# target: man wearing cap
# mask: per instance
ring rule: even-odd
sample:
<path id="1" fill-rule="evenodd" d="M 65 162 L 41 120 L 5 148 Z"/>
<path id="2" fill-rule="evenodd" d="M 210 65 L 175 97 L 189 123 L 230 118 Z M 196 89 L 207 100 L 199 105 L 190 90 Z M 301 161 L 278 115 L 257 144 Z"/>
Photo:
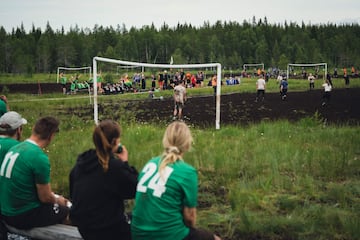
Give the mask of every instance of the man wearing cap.
<path id="1" fill-rule="evenodd" d="M 1 165 L 3 160 L 8 150 L 13 146 L 19 143 L 22 135 L 22 125 L 27 124 L 27 120 L 23 118 L 20 114 L 14 111 L 9 111 L 0 117 L 0 167 Z"/>
<path id="2" fill-rule="evenodd" d="M 21 117 L 21 115 L 14 111 L 10 111 L 3 114 L 0 118 L 0 167 L 3 160 L 8 150 L 13 146 L 19 143 L 22 135 L 22 125 L 27 124 L 27 120 Z M 2 237 L 6 236 L 6 229 L 2 224 L 0 228 L 1 233 L 0 234 Z M 0 221 L 1 219 L 1 200 L 0 202 Z M 1 188 L 1 177 L 0 179 L 0 190 Z"/>
<path id="3" fill-rule="evenodd" d="M 53 193 L 50 184 L 50 163 L 48 157 L 42 149 L 49 145 L 59 130 L 59 121 L 52 117 L 43 117 L 38 120 L 34 126 L 30 138 L 14 146 L 8 151 L 3 160 L 0 169 L 0 191 L 1 193 L 0 198 L 2 219 L 9 225 L 21 229 L 27 229 L 35 227 L 40 227 L 60 223 L 67 219 L 69 211 L 67 204 L 68 200 L 63 197 Z"/>

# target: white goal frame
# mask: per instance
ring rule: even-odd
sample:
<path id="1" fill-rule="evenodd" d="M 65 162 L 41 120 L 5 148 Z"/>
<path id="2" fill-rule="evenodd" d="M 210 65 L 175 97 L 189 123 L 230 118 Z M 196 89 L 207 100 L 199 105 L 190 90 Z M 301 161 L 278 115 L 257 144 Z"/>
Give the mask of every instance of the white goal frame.
<path id="1" fill-rule="evenodd" d="M 97 56 L 93 58 L 93 73 L 94 85 L 93 83 L 94 91 L 93 97 L 94 107 L 94 121 L 97 126 L 98 124 L 98 112 L 97 89 L 97 62 L 103 62 L 133 66 L 140 66 L 152 68 L 166 68 L 170 69 L 175 68 L 196 68 L 217 67 L 217 78 L 216 101 L 216 114 L 215 125 L 216 129 L 220 129 L 220 106 L 221 84 L 221 63 L 193 64 L 185 64 L 181 65 L 167 64 L 154 64 L 135 62 L 126 61 L 107 58 L 99 57 Z"/>
<path id="2" fill-rule="evenodd" d="M 89 71 L 89 79 L 91 78 L 92 72 L 92 67 L 88 66 L 90 67 L 58 67 L 57 70 L 57 83 L 59 83 L 59 75 L 61 70 L 75 71 L 84 70 L 88 69 Z"/>
<path id="3" fill-rule="evenodd" d="M 289 79 L 289 75 L 290 69 L 291 66 L 298 67 L 309 67 L 324 66 L 324 79 L 326 79 L 327 71 L 327 63 L 309 63 L 303 64 L 289 63 L 287 66 L 287 79 Z"/>
<path id="4" fill-rule="evenodd" d="M 255 63 L 251 64 L 243 64 L 243 70 L 246 70 L 246 67 L 251 67 L 254 66 L 252 67 L 257 66 L 261 66 L 262 68 L 260 69 L 264 70 L 265 68 L 264 67 L 264 63 Z"/>

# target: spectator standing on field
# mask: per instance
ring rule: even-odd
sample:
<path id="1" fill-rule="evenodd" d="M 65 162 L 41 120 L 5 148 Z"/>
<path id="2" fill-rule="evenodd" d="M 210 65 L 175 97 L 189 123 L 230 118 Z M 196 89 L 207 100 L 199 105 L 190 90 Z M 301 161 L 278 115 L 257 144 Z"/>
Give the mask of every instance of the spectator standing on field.
<path id="1" fill-rule="evenodd" d="M 260 75 L 260 76 L 256 83 L 257 93 L 256 99 L 255 102 L 258 102 L 259 99 L 261 99 L 261 101 L 264 101 L 265 89 L 266 83 L 262 75 Z"/>
<path id="2" fill-rule="evenodd" d="M 154 74 L 152 74 L 151 77 L 151 91 L 155 91 L 156 85 L 156 78 Z"/>
<path id="3" fill-rule="evenodd" d="M 184 85 L 184 80 L 180 80 L 178 85 L 174 87 L 174 92 L 173 96 L 174 100 L 174 105 L 173 120 L 177 120 L 175 119 L 181 120 L 183 116 L 183 110 L 185 102 L 187 99 L 186 93 L 186 89 Z"/>
<path id="4" fill-rule="evenodd" d="M 78 156 L 76 163 L 70 174 L 70 194 L 73 204 L 71 209 L 70 216 L 72 223 L 78 227 L 80 233 L 85 240 L 109 240 L 116 239 L 131 240 L 130 227 L 130 218 L 125 212 L 124 200 L 135 198 L 136 187 L 138 174 L 137 170 L 128 164 L 128 152 L 125 146 L 120 144 L 121 132 L 120 126 L 117 122 L 110 120 L 103 120 L 95 128 L 93 134 L 94 149 L 87 150 Z"/>
<path id="5" fill-rule="evenodd" d="M 190 150 L 193 140 L 190 130 L 184 122 L 176 121 L 167 126 L 162 141 L 164 151 L 162 155 L 153 158 L 149 160 L 139 175 L 139 181 L 137 188 L 131 228 L 133 240 L 143 240 L 147 239 L 166 240 L 220 240 L 220 238 L 212 233 L 202 229 L 196 228 L 196 212 L 198 189 L 198 177 L 196 169 L 184 161 L 184 154 Z"/>
<path id="6" fill-rule="evenodd" d="M 211 80 L 211 85 L 213 88 L 214 92 L 214 96 L 216 96 L 217 86 L 217 76 L 218 75 L 214 74 Z"/>
<path id="7" fill-rule="evenodd" d="M 164 83 L 164 74 L 161 72 L 159 72 L 158 79 L 159 90 L 163 90 L 164 86 L 163 87 Z"/>
<path id="8" fill-rule="evenodd" d="M 0 176 L 1 186 L 0 193 L 1 211 L 3 219 L 7 224 L 20 229 L 27 229 L 61 223 L 67 220 L 69 209 L 67 206 L 68 200 L 63 197 L 53 193 L 50 184 L 50 163 L 47 155 L 44 153 L 43 148 L 47 147 L 52 141 L 59 130 L 59 121 L 52 117 L 43 117 L 36 122 L 33 128 L 30 138 L 10 148 L 2 162 Z"/>

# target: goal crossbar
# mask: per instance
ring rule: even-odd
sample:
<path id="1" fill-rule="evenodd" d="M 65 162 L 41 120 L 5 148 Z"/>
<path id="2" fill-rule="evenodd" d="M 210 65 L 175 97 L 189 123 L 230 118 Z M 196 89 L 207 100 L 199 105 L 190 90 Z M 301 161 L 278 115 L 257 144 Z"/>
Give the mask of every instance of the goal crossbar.
<path id="1" fill-rule="evenodd" d="M 260 63 L 256 64 L 257 63 L 253 63 L 251 64 L 243 64 L 243 69 L 246 70 L 246 67 L 257 66 L 262 66 L 262 69 L 264 69 L 264 63 Z"/>
<path id="2" fill-rule="evenodd" d="M 221 84 L 221 63 L 193 64 L 185 64 L 181 65 L 177 64 L 178 65 L 170 64 L 155 64 L 135 62 L 126 61 L 100 57 L 97 56 L 93 58 L 93 81 L 94 95 L 93 93 L 94 101 L 94 119 L 96 126 L 98 123 L 98 112 L 97 89 L 97 62 L 103 62 L 133 66 L 140 66 L 152 68 L 166 68 L 170 69 L 179 68 L 198 68 L 217 67 L 217 78 L 216 101 L 216 114 L 215 125 L 216 129 L 220 129 L 220 106 Z"/>

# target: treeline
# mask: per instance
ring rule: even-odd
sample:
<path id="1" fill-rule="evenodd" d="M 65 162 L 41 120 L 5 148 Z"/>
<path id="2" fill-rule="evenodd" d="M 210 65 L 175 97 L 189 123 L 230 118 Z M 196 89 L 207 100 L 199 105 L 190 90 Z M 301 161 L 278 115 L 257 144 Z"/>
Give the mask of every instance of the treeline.
<path id="1" fill-rule="evenodd" d="M 23 26 L 15 28 L 9 34 L 1 25 L 0 30 L 0 73 L 27 73 L 25 74 L 55 72 L 58 66 L 67 67 L 92 66 L 92 57 L 99 56 L 130 61 L 153 63 L 169 63 L 172 56 L 175 64 L 220 62 L 225 69 L 240 69 L 244 63 L 264 63 L 266 68 L 273 66 L 285 69 L 288 63 L 312 63 L 327 62 L 330 68 L 339 68 L 355 66 L 358 70 L 360 63 L 360 24 L 346 24 L 338 25 L 329 23 L 322 25 L 300 24 L 294 23 L 268 24 L 266 18 L 257 20 L 254 17 L 252 22 L 223 22 L 219 21 L 212 25 L 206 22 L 200 27 L 194 27 L 190 24 L 180 24 L 171 28 L 165 24 L 158 29 L 153 25 L 145 26 L 139 29 L 135 28 L 127 29 L 125 25 L 121 25 L 106 27 L 95 25 L 93 29 L 75 27 L 66 32 L 62 29 L 58 30 L 52 29 L 49 22 L 44 30 L 34 27 L 27 33 Z"/>

